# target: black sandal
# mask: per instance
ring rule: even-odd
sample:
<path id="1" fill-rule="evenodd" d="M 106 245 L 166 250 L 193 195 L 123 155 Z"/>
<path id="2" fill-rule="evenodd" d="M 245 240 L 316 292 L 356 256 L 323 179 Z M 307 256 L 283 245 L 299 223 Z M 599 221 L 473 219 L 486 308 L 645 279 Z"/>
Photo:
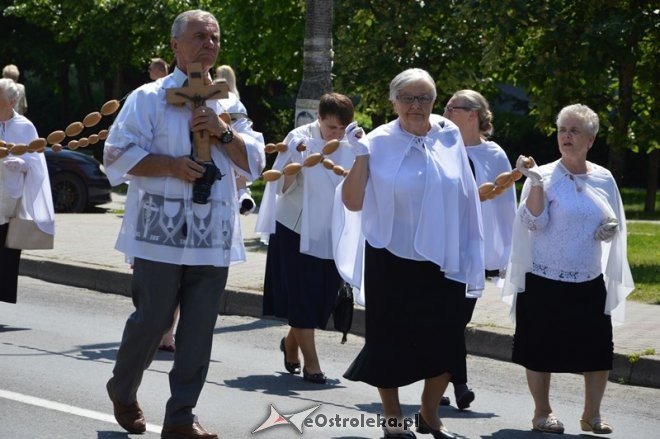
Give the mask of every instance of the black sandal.
<path id="1" fill-rule="evenodd" d="M 422 416 L 421 412 L 417 415 L 419 420 L 417 428 L 417 432 L 424 434 L 432 434 L 434 439 L 465 439 L 464 436 L 449 432 L 441 423 L 440 429 L 435 430 L 429 426 Z"/>
<path id="2" fill-rule="evenodd" d="M 301 373 L 301 364 L 298 362 L 289 362 L 286 360 L 285 337 L 283 337 L 280 344 L 280 349 L 282 353 L 283 351 L 284 357 L 284 366 L 287 371 L 292 374 L 296 374 L 297 375 Z"/>
<path id="3" fill-rule="evenodd" d="M 304 380 L 318 384 L 326 384 L 327 380 L 327 379 L 326 375 L 322 372 L 311 374 L 307 372 L 305 368 L 303 368 L 303 378 Z"/>

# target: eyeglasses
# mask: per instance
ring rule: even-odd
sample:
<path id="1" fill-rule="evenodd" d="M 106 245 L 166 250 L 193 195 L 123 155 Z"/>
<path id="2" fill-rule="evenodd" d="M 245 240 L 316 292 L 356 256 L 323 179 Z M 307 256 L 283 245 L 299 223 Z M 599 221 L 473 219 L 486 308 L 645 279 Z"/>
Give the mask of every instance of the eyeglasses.
<path id="1" fill-rule="evenodd" d="M 430 95 L 421 95 L 417 96 L 409 95 L 397 95 L 396 98 L 399 102 L 409 105 L 413 104 L 416 100 L 420 105 L 424 105 L 433 102 L 434 97 Z"/>
<path id="2" fill-rule="evenodd" d="M 576 128 L 572 128 L 568 129 L 564 127 L 560 127 L 558 131 L 558 134 L 570 134 L 573 136 L 579 136 L 583 132 Z"/>
<path id="3" fill-rule="evenodd" d="M 466 111 L 470 111 L 474 109 L 469 107 L 463 106 L 445 106 L 444 108 L 444 112 L 446 113 L 450 113 L 454 111 L 454 110 L 461 109 Z"/>

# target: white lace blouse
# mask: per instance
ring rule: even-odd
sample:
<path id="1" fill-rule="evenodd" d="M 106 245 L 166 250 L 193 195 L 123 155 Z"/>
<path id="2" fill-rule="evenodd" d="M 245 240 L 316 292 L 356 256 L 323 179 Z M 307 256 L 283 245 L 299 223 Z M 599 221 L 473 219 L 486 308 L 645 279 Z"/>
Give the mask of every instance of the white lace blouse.
<path id="1" fill-rule="evenodd" d="M 550 279 L 571 282 L 583 282 L 594 279 L 601 274 L 601 243 L 595 239 L 595 232 L 604 219 L 615 217 L 611 207 L 594 199 L 584 188 L 588 174 L 576 175 L 570 174 L 561 164 L 557 166 L 559 172 L 565 173 L 565 178 L 557 179 L 556 183 L 544 189 L 544 211 L 537 217 L 533 216 L 524 204 L 522 208 L 521 219 L 532 233 L 532 273 Z"/>
<path id="2" fill-rule="evenodd" d="M 608 170 L 598 165 L 588 162 L 589 171 L 585 174 L 572 174 L 558 160 L 540 167 L 544 180 L 544 211 L 537 217 L 533 216 L 526 207 L 526 200 L 532 186 L 526 180 L 521 196 L 520 205 L 514 227 L 512 253 L 503 292 L 503 299 L 512 305 L 510 318 L 515 319 L 515 295 L 525 292 L 525 273 L 530 272 L 543 277 L 564 282 L 584 282 L 603 274 L 607 292 L 604 313 L 612 316 L 613 325 L 623 324 L 625 314 L 625 298 L 635 288 L 626 255 L 626 222 L 620 195 L 614 179 Z M 610 244 L 595 239 L 595 232 L 603 219 L 615 217 L 619 224 L 618 232 Z"/>

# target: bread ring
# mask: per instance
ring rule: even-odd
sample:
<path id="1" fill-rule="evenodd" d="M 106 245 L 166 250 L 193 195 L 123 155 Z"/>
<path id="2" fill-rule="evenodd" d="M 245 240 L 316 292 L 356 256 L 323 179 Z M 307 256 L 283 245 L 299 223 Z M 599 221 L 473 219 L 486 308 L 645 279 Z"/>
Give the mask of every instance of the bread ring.
<path id="1" fill-rule="evenodd" d="M 28 151 L 31 152 L 36 152 L 44 148 L 46 148 L 45 147 L 47 143 L 45 139 L 41 138 L 37 138 L 28 144 Z"/>
<path id="2" fill-rule="evenodd" d="M 285 152 L 288 150 L 288 146 L 285 143 L 281 142 L 276 144 L 276 150 L 279 152 Z"/>
<path id="3" fill-rule="evenodd" d="M 10 153 L 17 156 L 25 154 L 28 150 L 28 149 L 27 145 L 23 144 L 17 144 L 12 146 L 9 150 Z"/>
<path id="4" fill-rule="evenodd" d="M 510 182 L 508 181 L 512 181 L 512 173 L 507 171 L 508 172 L 503 172 L 498 175 L 495 179 L 494 183 L 498 186 L 505 186 Z"/>
<path id="5" fill-rule="evenodd" d="M 49 134 L 46 140 L 47 140 L 48 144 L 56 144 L 62 142 L 66 136 L 65 132 L 60 130 L 53 132 Z"/>
<path id="6" fill-rule="evenodd" d="M 340 144 L 339 140 L 335 139 L 334 139 L 327 142 L 322 149 L 322 153 L 325 155 L 329 155 L 333 153 L 339 148 Z"/>
<path id="7" fill-rule="evenodd" d="M 513 182 L 520 180 L 523 174 L 518 170 L 516 169 L 515 168 L 512 172 Z"/>
<path id="8" fill-rule="evenodd" d="M 72 122 L 65 130 L 65 132 L 67 136 L 72 137 L 76 136 L 81 133 L 84 127 L 84 125 L 80 122 Z"/>
<path id="9" fill-rule="evenodd" d="M 99 131 L 98 136 L 99 140 L 104 140 L 108 137 L 109 131 L 106 129 Z"/>
<path id="10" fill-rule="evenodd" d="M 495 184 L 491 182 L 486 182 L 481 185 L 480 185 L 478 189 L 479 195 L 481 201 L 484 201 L 488 199 L 495 188 Z"/>
<path id="11" fill-rule="evenodd" d="M 88 139 L 89 139 L 89 144 L 94 145 L 92 144 L 96 144 L 99 140 L 99 138 L 98 134 L 91 134 Z"/>
<path id="12" fill-rule="evenodd" d="M 512 178 L 507 184 L 503 186 L 505 190 L 510 188 L 515 185 L 515 180 Z"/>
<path id="13" fill-rule="evenodd" d="M 270 154 L 278 151 L 275 144 L 273 143 L 269 143 L 267 144 L 266 144 L 264 149 L 265 153 Z"/>
<path id="14" fill-rule="evenodd" d="M 57 143 L 52 145 L 51 150 L 55 152 L 59 152 L 62 151 L 63 147 L 61 144 Z"/>
<path id="15" fill-rule="evenodd" d="M 489 196 L 489 198 L 493 198 L 499 195 L 505 191 L 507 187 L 498 185 L 493 189 L 492 193 L 491 191 L 492 196 Z"/>
<path id="16" fill-rule="evenodd" d="M 0 146 L 0 158 L 4 158 L 8 156 L 9 154 L 9 150 L 4 146 Z"/>
<path id="17" fill-rule="evenodd" d="M 331 170 L 333 169 L 335 165 L 333 161 L 327 158 L 323 158 L 325 159 L 322 162 L 322 163 L 325 169 Z"/>
<path id="18" fill-rule="evenodd" d="M 345 170 L 341 165 L 335 165 L 332 170 L 333 170 L 334 173 L 339 176 L 344 176 L 346 171 Z"/>
<path id="19" fill-rule="evenodd" d="M 78 149 L 79 145 L 79 142 L 76 140 L 71 140 L 67 145 L 68 149 L 73 150 L 74 150 Z"/>
<path id="20" fill-rule="evenodd" d="M 84 148 L 88 146 L 89 144 L 89 139 L 85 137 L 81 138 L 80 138 L 78 142 L 79 142 L 78 147 L 80 148 Z"/>
<path id="21" fill-rule="evenodd" d="M 275 181 L 281 177 L 282 176 L 282 172 L 278 170 L 274 170 L 273 169 L 263 172 L 262 176 L 265 182 Z"/>
<path id="22" fill-rule="evenodd" d="M 100 112 L 103 116 L 107 116 L 112 114 L 116 112 L 120 106 L 120 102 L 117 100 L 110 100 L 103 104 L 101 108 Z"/>
<path id="23" fill-rule="evenodd" d="M 82 122 L 85 127 L 92 127 L 96 125 L 100 121 L 102 117 L 101 113 L 97 112 L 94 112 L 90 113 L 86 116 L 85 117 Z"/>
<path id="24" fill-rule="evenodd" d="M 314 154 L 310 154 L 304 161 L 303 164 L 305 167 L 309 167 L 314 166 L 321 162 L 323 159 L 323 155 L 320 153 L 312 153 Z"/>
<path id="25" fill-rule="evenodd" d="M 284 175 L 291 176 L 296 174 L 302 169 L 302 165 L 299 163 L 293 162 L 288 164 L 283 168 L 282 172 Z"/>

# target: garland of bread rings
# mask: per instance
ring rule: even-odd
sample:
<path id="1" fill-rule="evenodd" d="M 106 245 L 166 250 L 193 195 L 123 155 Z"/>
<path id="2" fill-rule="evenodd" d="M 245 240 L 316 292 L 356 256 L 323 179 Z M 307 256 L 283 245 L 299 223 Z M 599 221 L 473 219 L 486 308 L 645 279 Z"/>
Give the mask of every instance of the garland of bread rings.
<path id="1" fill-rule="evenodd" d="M 97 125 L 103 116 L 108 116 L 113 114 L 120 108 L 120 102 L 117 100 L 110 100 L 104 104 L 99 111 L 90 113 L 86 115 L 82 122 L 74 122 L 68 125 L 65 130 L 58 130 L 51 133 L 45 138 L 38 138 L 27 144 L 22 144 L 6 143 L 0 139 L 0 159 L 12 155 L 18 156 L 28 153 L 42 153 L 47 145 L 51 145 L 51 149 L 55 152 L 61 151 L 64 147 L 62 143 L 66 137 L 72 138 L 66 145 L 67 149 L 74 150 L 79 148 L 83 148 L 96 143 L 100 140 L 105 140 L 108 135 L 108 130 L 104 129 L 95 134 L 77 139 L 72 139 L 81 133 L 84 128 L 89 128 Z"/>
<path id="2" fill-rule="evenodd" d="M 344 177 L 348 174 L 349 170 L 344 169 L 341 165 L 335 165 L 333 161 L 325 156 L 333 153 L 339 148 L 340 144 L 339 140 L 334 139 L 327 142 L 323 147 L 321 153 L 313 153 L 306 157 L 302 164 L 295 162 L 290 163 L 284 166 L 282 171 L 273 169 L 263 172 L 262 177 L 267 182 L 278 180 L 282 175 L 291 176 L 295 175 L 304 167 L 311 167 L 322 163 L 323 167 L 335 173 L 336 175 Z M 285 143 L 281 142 L 276 144 L 270 143 L 265 146 L 265 152 L 269 154 L 288 151 L 288 147 Z M 306 145 L 300 143 L 296 148 L 297 151 L 301 152 L 306 150 Z"/>
<path id="3" fill-rule="evenodd" d="M 304 167 L 311 167 L 316 165 L 322 163 L 325 168 L 333 171 L 336 175 L 345 177 L 349 171 L 339 165 L 335 165 L 330 159 L 325 157 L 336 151 L 340 144 L 338 140 L 334 139 L 326 143 L 322 149 L 322 153 L 315 153 L 311 154 L 304 160 L 302 164 L 295 162 L 287 164 L 281 171 L 273 169 L 269 170 L 263 172 L 262 176 L 265 182 L 276 181 L 284 175 L 290 176 L 295 175 Z M 496 177 L 494 182 L 486 182 L 480 185 L 478 189 L 480 201 L 486 201 L 495 198 L 511 187 L 522 177 L 522 173 L 518 169 L 501 173 Z M 288 145 L 282 142 L 276 144 L 270 143 L 265 146 L 265 152 L 269 154 L 288 151 Z M 533 163 L 531 157 L 524 160 L 524 167 L 531 167 Z M 307 150 L 306 147 L 302 142 L 295 149 L 300 152 Z"/>
<path id="4" fill-rule="evenodd" d="M 522 173 L 516 169 L 511 170 L 513 171 L 500 173 L 496 178 L 494 182 L 486 182 L 480 185 L 478 189 L 480 201 L 486 201 L 496 197 L 514 185 L 514 183 L 522 177 Z M 533 158 L 529 157 L 524 159 L 523 164 L 526 168 L 530 168 L 534 163 Z"/>

